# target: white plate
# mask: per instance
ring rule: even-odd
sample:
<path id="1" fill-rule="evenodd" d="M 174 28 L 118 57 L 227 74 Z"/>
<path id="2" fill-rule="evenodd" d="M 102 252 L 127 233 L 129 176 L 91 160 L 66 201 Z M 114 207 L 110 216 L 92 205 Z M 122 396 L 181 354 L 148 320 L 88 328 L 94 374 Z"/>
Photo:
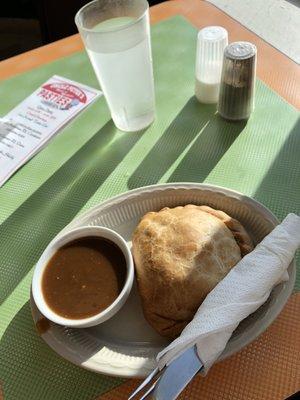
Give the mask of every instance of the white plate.
<path id="1" fill-rule="evenodd" d="M 155 367 L 155 356 L 168 342 L 161 337 L 148 325 L 143 316 L 139 299 L 135 286 L 124 307 L 110 320 L 93 328 L 73 329 L 52 324 L 49 330 L 41 335 L 47 344 L 60 355 L 73 363 L 97 372 L 115 376 L 128 377 L 144 377 Z M 151 186 L 137 189 L 117 196 L 91 209 L 68 225 L 64 230 L 85 225 L 99 225 L 108 227 L 115 230 L 130 242 L 133 231 L 140 219 L 146 212 L 160 209 L 166 206 L 172 207 L 189 203 L 198 204 L 205 204 L 224 211 L 239 220 L 245 227 L 252 237 L 255 243 L 259 242 L 278 222 L 274 215 L 267 209 L 259 203 L 252 199 L 234 191 L 219 187 L 201 184 L 184 184 L 180 183 Z M 276 286 L 272 292 L 267 302 L 254 313 L 242 322 L 232 336 L 220 358 L 223 359 L 238 351 L 253 340 L 268 327 L 282 309 L 293 289 L 295 278 L 295 264 L 293 260 L 288 270 L 290 277 L 289 281 Z M 42 318 L 31 296 L 31 305 L 33 318 L 35 322 Z"/>

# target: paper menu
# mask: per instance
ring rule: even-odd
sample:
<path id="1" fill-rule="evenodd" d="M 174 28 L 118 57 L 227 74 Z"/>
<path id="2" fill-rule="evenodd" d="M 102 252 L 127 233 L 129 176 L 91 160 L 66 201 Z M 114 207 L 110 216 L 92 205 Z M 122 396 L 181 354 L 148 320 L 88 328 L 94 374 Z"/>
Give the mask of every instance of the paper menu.
<path id="1" fill-rule="evenodd" d="M 59 76 L 53 76 L 33 93 L 7 114 L 4 118 L 0 119 L 0 187 L 8 180 L 13 173 L 45 146 L 50 139 L 69 121 L 76 115 L 97 98 L 103 94 L 100 91 Z"/>

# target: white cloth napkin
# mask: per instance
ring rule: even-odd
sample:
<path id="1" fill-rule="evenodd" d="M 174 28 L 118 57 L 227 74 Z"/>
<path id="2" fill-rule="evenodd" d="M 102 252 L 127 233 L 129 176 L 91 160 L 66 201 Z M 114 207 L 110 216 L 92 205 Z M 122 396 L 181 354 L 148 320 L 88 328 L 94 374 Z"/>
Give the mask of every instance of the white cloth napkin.
<path id="1" fill-rule="evenodd" d="M 160 369 L 167 365 L 187 349 L 196 344 L 199 357 L 203 364 L 206 372 L 223 351 L 233 332 L 241 321 L 260 307 L 268 298 L 273 287 L 281 281 L 288 278 L 287 269 L 297 249 L 300 245 L 300 217 L 294 214 L 289 214 L 280 225 L 279 225 L 257 245 L 255 249 L 241 260 L 209 294 L 199 308 L 192 321 L 186 326 L 181 335 L 157 355 L 158 365 Z"/>

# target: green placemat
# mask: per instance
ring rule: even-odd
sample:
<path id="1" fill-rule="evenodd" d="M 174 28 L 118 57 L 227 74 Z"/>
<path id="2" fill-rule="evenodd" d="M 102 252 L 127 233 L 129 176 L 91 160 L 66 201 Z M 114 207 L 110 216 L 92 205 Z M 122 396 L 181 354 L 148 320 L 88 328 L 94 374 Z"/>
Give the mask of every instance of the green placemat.
<path id="1" fill-rule="evenodd" d="M 63 360 L 48 348 L 36 334 L 31 318 L 28 300 L 33 266 L 49 241 L 79 213 L 115 194 L 140 186 L 162 182 L 185 181 L 212 183 L 238 190 L 256 198 L 268 207 L 281 219 L 290 211 L 299 212 L 300 182 L 299 172 L 300 126 L 297 111 L 262 83 L 257 82 L 256 109 L 247 124 L 225 122 L 216 115 L 214 106 L 202 106 L 193 98 L 196 30 L 179 16 L 155 25 L 152 29 L 152 39 L 156 89 L 157 116 L 154 124 L 144 132 L 122 133 L 114 127 L 103 98 L 91 106 L 71 123 L 41 152 L 10 179 L 0 191 L 0 313 L 0 375 L 6 400 L 89 400 L 119 384 L 122 380 L 101 376 L 81 369 Z M 95 87 L 97 82 L 85 53 L 78 53 L 3 82 L 0 86 L 1 101 L 0 116 L 7 112 L 53 74 L 58 74 Z M 300 290 L 299 273 L 296 288 Z"/>

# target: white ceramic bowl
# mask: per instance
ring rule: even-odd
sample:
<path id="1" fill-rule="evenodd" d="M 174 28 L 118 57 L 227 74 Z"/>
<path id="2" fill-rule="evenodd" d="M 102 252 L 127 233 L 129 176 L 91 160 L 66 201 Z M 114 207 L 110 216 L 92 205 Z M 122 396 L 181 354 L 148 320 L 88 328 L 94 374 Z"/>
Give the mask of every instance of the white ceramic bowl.
<path id="1" fill-rule="evenodd" d="M 132 287 L 134 276 L 134 265 L 130 249 L 124 239 L 117 233 L 109 228 L 89 226 L 84 226 L 72 230 L 57 237 L 50 243 L 41 256 L 35 268 L 32 283 L 32 293 L 36 304 L 42 314 L 51 321 L 64 326 L 81 328 L 94 326 L 107 320 L 119 311 L 128 297 Z M 42 292 L 42 278 L 45 268 L 52 257 L 61 247 L 74 240 L 90 236 L 94 236 L 108 239 L 118 246 L 123 253 L 126 261 L 127 273 L 125 283 L 121 292 L 115 301 L 103 311 L 91 317 L 80 319 L 71 319 L 65 318 L 57 314 L 47 305 Z"/>

